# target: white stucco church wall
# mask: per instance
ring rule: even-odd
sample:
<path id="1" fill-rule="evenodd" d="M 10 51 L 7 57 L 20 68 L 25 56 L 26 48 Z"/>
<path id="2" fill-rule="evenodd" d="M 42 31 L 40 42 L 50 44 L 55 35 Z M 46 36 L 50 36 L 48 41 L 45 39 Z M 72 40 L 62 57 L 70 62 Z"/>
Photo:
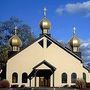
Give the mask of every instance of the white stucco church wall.
<path id="1" fill-rule="evenodd" d="M 47 49 L 46 47 L 42 48 L 39 44 L 38 42 L 43 39 L 43 40 L 47 41 L 45 40 L 48 38 L 44 37 L 42 38 L 31 45 L 13 57 L 8 61 L 7 66 L 7 79 L 11 82 L 9 83 L 14 84 L 16 83 L 12 83 L 12 74 L 15 72 L 19 73 L 18 74 L 18 83 L 16 84 L 20 85 L 24 84 L 22 82 L 22 73 L 25 72 L 29 75 L 32 70 L 32 68 L 44 60 L 45 60 L 51 64 L 56 67 L 55 76 L 55 80 L 54 82 L 56 87 L 59 87 L 64 85 L 66 84 L 71 85 L 74 83 L 71 83 L 71 75 L 72 73 L 76 73 L 77 74 L 77 78 L 83 78 L 83 73 L 86 73 L 86 81 L 89 82 L 90 80 L 90 74 L 84 67 L 83 69 L 83 64 L 76 58 L 58 46 L 54 43 L 52 41 L 52 43 Z M 61 77 L 62 73 L 65 73 L 63 72 L 67 73 L 68 80 L 67 83 L 62 83 Z M 31 87 L 32 85 L 34 88 L 34 78 L 33 78 Z M 28 86 L 29 86 L 29 79 L 27 84 L 26 82 L 25 85 Z M 39 84 L 38 83 L 37 81 L 37 88 Z M 48 66 L 44 67 L 44 69 L 48 68 L 46 67 Z M 50 86 L 52 86 L 52 82 L 51 84 Z M 43 67 L 39 67 L 42 68 L 43 70 Z M 52 77 L 51 80 L 52 81 Z"/>

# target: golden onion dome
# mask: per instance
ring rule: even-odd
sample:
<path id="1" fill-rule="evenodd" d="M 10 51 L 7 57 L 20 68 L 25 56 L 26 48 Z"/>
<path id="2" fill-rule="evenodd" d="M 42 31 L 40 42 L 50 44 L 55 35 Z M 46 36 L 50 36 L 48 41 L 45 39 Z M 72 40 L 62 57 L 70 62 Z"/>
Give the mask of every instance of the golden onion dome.
<path id="1" fill-rule="evenodd" d="M 22 41 L 21 40 L 17 35 L 17 27 L 15 27 L 15 35 L 12 36 L 9 40 L 9 44 L 10 46 L 14 46 L 21 47 L 22 45 Z"/>
<path id="2" fill-rule="evenodd" d="M 43 18 L 40 23 L 40 26 L 41 30 L 47 29 L 48 31 L 50 29 L 51 25 L 51 23 L 49 22 L 50 21 L 45 18 Z"/>
<path id="3" fill-rule="evenodd" d="M 72 38 L 69 42 L 70 46 L 73 47 L 79 47 L 80 45 L 80 40 L 76 37 L 75 32 L 76 34 L 76 28 L 74 26 L 73 31 L 73 37 Z"/>
<path id="4" fill-rule="evenodd" d="M 9 40 L 9 42 L 10 46 L 14 46 L 21 47 L 22 46 L 22 42 L 18 36 L 16 35 L 12 36 Z"/>
<path id="5" fill-rule="evenodd" d="M 80 40 L 75 36 L 73 36 L 71 40 L 69 42 L 70 46 L 73 47 L 79 47 L 80 45 Z"/>
<path id="6" fill-rule="evenodd" d="M 46 30 L 44 29 L 49 30 L 50 29 L 51 25 L 50 21 L 46 18 L 46 13 L 47 9 L 45 7 L 44 9 L 44 13 L 43 11 L 44 17 L 40 22 L 40 26 L 41 30 Z"/>

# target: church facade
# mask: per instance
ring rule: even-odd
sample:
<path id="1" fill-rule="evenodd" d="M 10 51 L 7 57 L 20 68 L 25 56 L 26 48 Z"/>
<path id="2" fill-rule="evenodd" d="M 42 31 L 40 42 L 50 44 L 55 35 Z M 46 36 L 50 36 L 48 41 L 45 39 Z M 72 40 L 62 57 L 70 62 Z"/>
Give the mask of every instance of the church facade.
<path id="1" fill-rule="evenodd" d="M 74 29 L 74 33 L 71 39 L 68 44 L 69 44 L 70 48 L 67 47 L 63 44 L 52 38 L 51 34 L 49 34 L 49 30 L 51 26 L 51 24 L 47 18 L 46 17 L 46 9 L 44 9 L 44 17 L 40 22 L 40 27 L 42 32 L 38 38 L 31 44 L 26 48 L 23 50 L 19 52 L 22 43 L 20 39 L 17 34 L 17 33 L 10 38 L 9 43 L 11 47 L 11 50 L 9 51 L 9 55 L 13 54 L 14 56 L 9 59 L 7 63 L 6 77 L 9 81 L 11 85 L 20 85 L 18 86 L 24 85 L 28 87 L 61 87 L 67 85 L 72 86 L 70 85 L 75 85 L 75 81 L 79 78 L 79 79 L 83 79 L 87 82 L 90 82 L 90 74 L 89 70 L 84 67 L 83 64 L 81 56 L 81 53 L 79 49 L 80 45 L 80 41 L 75 34 L 75 27 Z M 17 27 L 16 29 L 15 27 L 15 33 L 16 31 Z"/>

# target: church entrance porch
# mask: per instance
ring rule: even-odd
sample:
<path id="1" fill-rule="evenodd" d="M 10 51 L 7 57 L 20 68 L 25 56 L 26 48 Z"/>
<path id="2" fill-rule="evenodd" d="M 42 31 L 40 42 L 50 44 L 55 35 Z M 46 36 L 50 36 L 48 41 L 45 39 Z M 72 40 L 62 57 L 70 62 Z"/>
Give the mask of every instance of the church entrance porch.
<path id="1" fill-rule="evenodd" d="M 50 87 L 51 85 L 51 74 L 53 76 L 52 80 L 53 78 L 52 82 L 53 80 L 52 84 L 53 84 L 52 86 L 54 87 L 54 76 L 54 72 L 56 68 L 54 67 L 50 64 L 44 60 L 44 61 L 38 64 L 38 65 L 34 67 L 31 73 L 30 72 L 28 79 L 29 77 L 30 83 L 30 87 L 33 87 L 31 85 L 33 77 L 34 79 L 34 86 L 37 87 L 38 87 L 37 84 L 37 78 L 39 78 L 39 82 L 38 83 L 39 87 Z M 42 65 L 43 64 L 44 64 L 48 67 L 50 68 L 46 69 L 48 68 L 37 68 Z"/>

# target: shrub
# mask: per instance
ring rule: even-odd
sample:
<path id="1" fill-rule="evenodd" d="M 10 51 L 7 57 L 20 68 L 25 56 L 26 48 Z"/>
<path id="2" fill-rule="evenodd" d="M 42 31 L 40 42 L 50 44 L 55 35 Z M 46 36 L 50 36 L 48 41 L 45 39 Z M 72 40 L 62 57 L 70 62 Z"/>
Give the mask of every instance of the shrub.
<path id="1" fill-rule="evenodd" d="M 0 82 L 0 88 L 9 88 L 10 86 L 10 84 L 8 80 L 3 80 L 1 81 Z"/>
<path id="2" fill-rule="evenodd" d="M 76 85 L 72 85 L 69 87 L 73 88 L 76 88 Z"/>
<path id="3" fill-rule="evenodd" d="M 79 77 L 76 81 L 76 87 L 79 88 L 86 88 L 86 83 L 84 79 L 79 79 Z"/>
<path id="4" fill-rule="evenodd" d="M 26 85 L 21 85 L 20 88 L 24 88 L 25 86 Z"/>
<path id="5" fill-rule="evenodd" d="M 11 88 L 18 88 L 18 85 L 16 84 L 12 85 L 11 84 Z"/>
<path id="6" fill-rule="evenodd" d="M 90 88 L 90 83 L 86 83 L 86 87 L 89 88 Z"/>
<path id="7" fill-rule="evenodd" d="M 67 85 L 62 86 L 64 87 L 69 87 L 68 83 Z"/>

